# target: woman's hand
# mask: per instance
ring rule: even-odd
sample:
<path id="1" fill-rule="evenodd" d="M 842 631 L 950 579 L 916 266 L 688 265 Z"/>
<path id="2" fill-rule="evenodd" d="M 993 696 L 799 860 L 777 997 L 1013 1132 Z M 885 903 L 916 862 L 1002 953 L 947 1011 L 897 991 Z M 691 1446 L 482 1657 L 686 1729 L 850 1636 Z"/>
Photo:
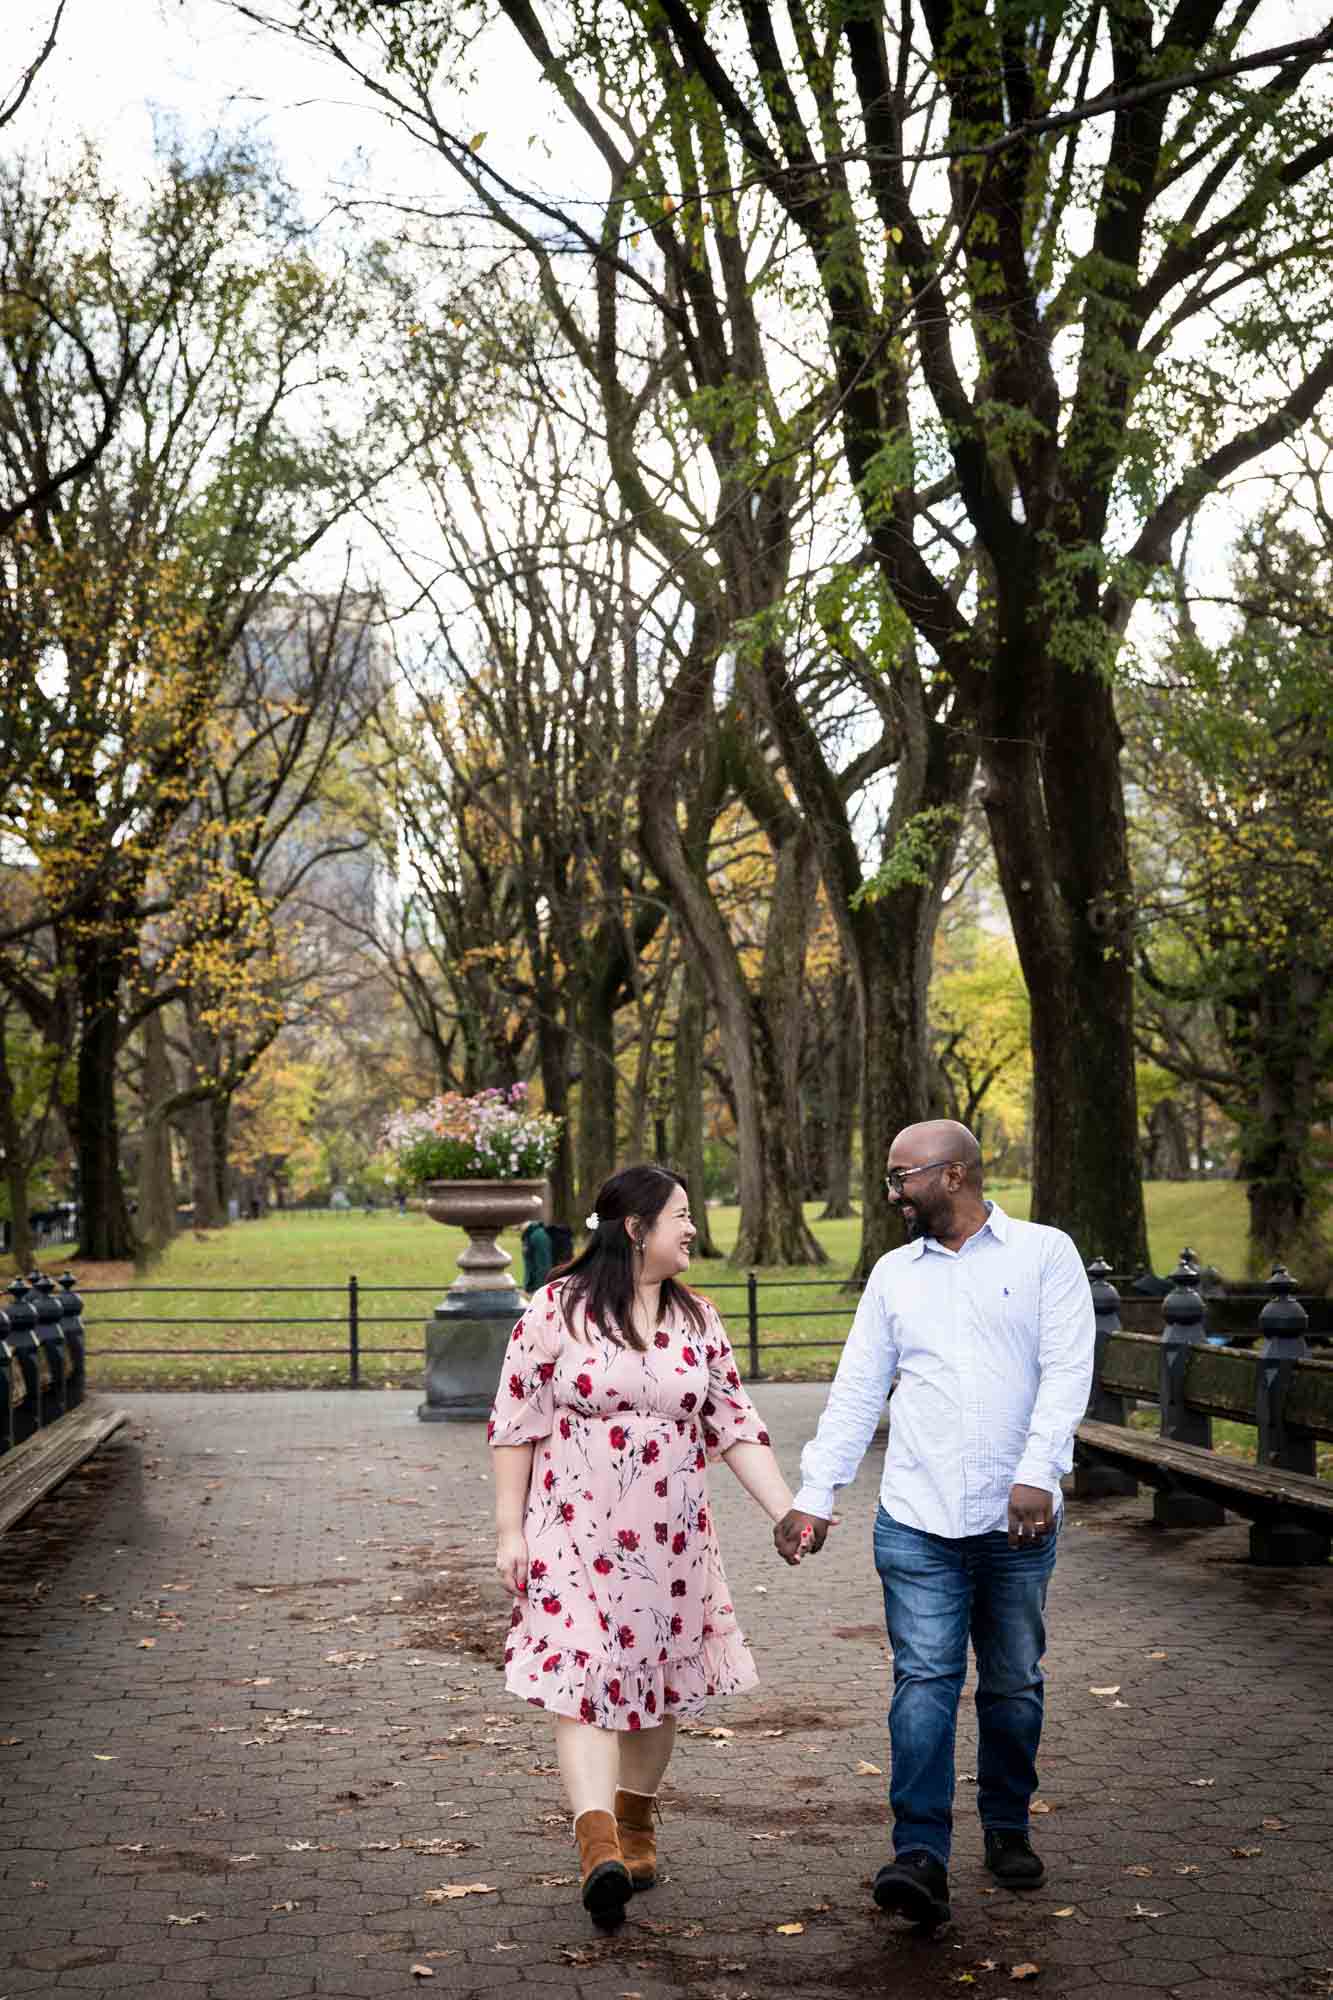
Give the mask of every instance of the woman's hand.
<path id="1" fill-rule="evenodd" d="M 528 1550 L 525 1537 L 520 1533 L 501 1533 L 497 1541 L 496 1568 L 505 1588 L 511 1595 L 520 1596 L 526 1592 L 528 1576 Z"/>

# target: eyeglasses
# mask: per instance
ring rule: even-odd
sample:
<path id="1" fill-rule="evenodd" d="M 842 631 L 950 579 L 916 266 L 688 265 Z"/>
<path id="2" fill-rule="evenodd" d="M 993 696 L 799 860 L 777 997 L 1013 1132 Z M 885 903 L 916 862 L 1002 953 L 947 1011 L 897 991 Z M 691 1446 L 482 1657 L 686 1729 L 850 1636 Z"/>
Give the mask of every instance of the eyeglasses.
<path id="1" fill-rule="evenodd" d="M 902 1194 L 904 1180 L 913 1175 L 951 1165 L 965 1163 L 955 1160 L 945 1160 L 905 1169 L 890 1169 L 884 1177 L 884 1184 L 888 1194 L 899 1198 Z"/>

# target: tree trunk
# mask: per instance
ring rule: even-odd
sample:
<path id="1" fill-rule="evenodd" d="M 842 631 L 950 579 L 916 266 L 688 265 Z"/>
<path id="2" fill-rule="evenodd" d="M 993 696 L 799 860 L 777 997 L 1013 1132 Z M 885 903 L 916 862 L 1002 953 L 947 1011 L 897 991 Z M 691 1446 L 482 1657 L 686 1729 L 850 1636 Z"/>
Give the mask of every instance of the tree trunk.
<path id="1" fill-rule="evenodd" d="M 658 710 L 646 750 L 640 786 L 640 835 L 653 868 L 668 891 L 685 936 L 706 976 L 736 1107 L 740 1217 L 738 1239 L 729 1260 L 736 1266 L 816 1264 L 826 1257 L 804 1220 L 793 1133 L 786 1119 L 780 1055 L 762 1001 L 748 988 L 736 944 L 709 888 L 705 869 L 696 871 L 686 853 L 677 812 L 676 778 L 710 712 L 713 646 L 702 621 L 695 627 L 689 658 Z"/>
<path id="2" fill-rule="evenodd" d="M 592 1210 L 598 1190 L 615 1169 L 617 1160 L 617 1085 L 614 999 L 619 982 L 620 945 L 606 926 L 600 951 L 594 952 L 592 969 L 579 1005 L 579 1057 L 580 1075 L 577 1150 L 578 1197 L 576 1205 L 579 1217 Z"/>
<path id="3" fill-rule="evenodd" d="M 133 1258 L 136 1248 L 121 1176 L 116 1085 L 123 955 L 119 939 L 108 936 L 102 927 L 94 924 L 72 944 L 79 1000 L 79 1019 L 75 1076 L 81 1255 L 94 1262 Z"/>
<path id="4" fill-rule="evenodd" d="M 24 1275 L 33 1268 L 34 1254 L 29 1201 L 26 1146 L 18 1115 L 15 1089 L 8 1061 L 7 1034 L 7 1010 L 0 1010 L 0 1144 L 3 1148 L 5 1164 L 5 1182 L 10 1212 L 10 1255 L 16 1271 Z"/>
<path id="5" fill-rule="evenodd" d="M 800 1064 L 804 1006 L 805 965 L 811 922 L 815 911 L 819 876 L 817 854 L 807 826 L 801 825 L 799 831 L 778 848 L 760 979 L 760 1003 L 771 1026 L 780 1083 L 782 1107 L 781 1116 L 790 1137 L 799 1194 L 805 1196 L 807 1179 L 803 1145 Z"/>
<path id="6" fill-rule="evenodd" d="M 154 1009 L 143 1022 L 143 1072 L 142 1077 L 143 1133 L 140 1158 L 138 1230 L 144 1254 L 151 1260 L 160 1254 L 176 1231 L 176 1205 L 170 1120 L 153 1110 L 168 1100 L 176 1084 L 168 1051 L 162 1009 Z"/>
<path id="7" fill-rule="evenodd" d="M 1283 968 L 1262 983 L 1249 1024 L 1248 1075 L 1250 1112 L 1242 1127 L 1239 1177 L 1246 1181 L 1249 1210 L 1248 1266 L 1250 1275 L 1267 1277 L 1275 1264 L 1286 1264 L 1305 1288 L 1323 1290 L 1330 1277 L 1330 1252 L 1323 1232 L 1324 1210 L 1313 1145 L 1320 1081 L 1318 1053 L 1323 980 L 1315 969 L 1307 965 Z"/>
<path id="8" fill-rule="evenodd" d="M 548 1173 L 552 1219 L 569 1223 L 574 1210 L 572 1147 L 569 1125 L 569 1035 L 567 1028 L 555 1015 L 555 995 L 539 995 L 537 1034 L 539 1062 L 546 1110 L 562 1120 L 554 1159 Z"/>
<path id="9" fill-rule="evenodd" d="M 862 1081 L 861 1031 L 854 982 L 848 975 L 838 981 L 835 990 L 843 999 L 833 1016 L 830 1040 L 822 1052 L 821 1077 L 824 1100 L 823 1141 L 825 1167 L 822 1190 L 825 1202 L 821 1220 L 850 1219 L 855 1213 L 852 1197 L 852 1154 L 856 1109 Z"/>
<path id="10" fill-rule="evenodd" d="M 228 1221 L 225 1188 L 226 1173 L 225 1154 L 219 1159 L 219 1138 L 225 1139 L 225 1106 L 221 1133 L 219 1128 L 217 1100 L 211 1098 L 198 1101 L 187 1107 L 182 1119 L 190 1160 L 194 1227 L 199 1230 L 224 1228 Z"/>
<path id="11" fill-rule="evenodd" d="M 1000 878 L 1030 999 L 1033 1070 L 1032 1218 L 1067 1230 L 1084 1258 L 1105 1257 L 1115 1270 L 1130 1270 L 1147 1263 L 1147 1233 L 1141 1186 L 1135 1081 L 1134 998 L 1130 942 L 1132 894 L 1119 763 L 1121 741 L 1109 683 L 1092 670 L 1077 674 L 1040 656 L 1027 628 L 989 675 L 984 726 L 985 806 Z"/>
<path id="12" fill-rule="evenodd" d="M 1145 1178 L 1178 1181 L 1190 1179 L 1190 1153 L 1189 1136 L 1183 1111 L 1175 1098 L 1168 1097 L 1161 1100 L 1154 1106 L 1147 1120 L 1148 1138 L 1145 1150 L 1144 1169 Z"/>
<path id="13" fill-rule="evenodd" d="M 703 1060 L 706 1031 L 707 987 L 698 965 L 689 957 L 682 966 L 673 1059 L 673 1099 L 671 1137 L 671 1165 L 684 1177 L 690 1191 L 692 1215 L 697 1231 L 692 1254 L 702 1258 L 717 1258 L 721 1255 L 712 1238 L 706 1195 L 703 1106 Z"/>

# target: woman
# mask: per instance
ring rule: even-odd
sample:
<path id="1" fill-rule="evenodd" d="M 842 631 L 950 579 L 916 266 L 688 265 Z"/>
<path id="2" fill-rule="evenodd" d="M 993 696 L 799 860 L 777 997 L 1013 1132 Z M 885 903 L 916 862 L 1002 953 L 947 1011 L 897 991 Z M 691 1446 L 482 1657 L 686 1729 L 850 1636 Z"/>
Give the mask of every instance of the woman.
<path id="1" fill-rule="evenodd" d="M 757 1678 L 730 1599 L 707 1499 L 705 1459 L 719 1456 L 775 1523 L 793 1505 L 767 1434 L 739 1380 L 720 1318 L 712 1304 L 681 1285 L 695 1231 L 683 1182 L 646 1164 L 620 1170 L 600 1190 L 588 1245 L 533 1301 L 511 1337 L 489 1433 L 494 1450 L 499 1574 L 516 1599 L 506 1657 L 506 1687 L 555 1718 L 557 1752 L 580 1850 L 582 1902 L 597 1922 L 615 1923 L 631 1893 L 657 1879 L 653 1805 L 673 1748 L 677 1716 L 698 1714 L 708 1697 L 749 1689 Z"/>

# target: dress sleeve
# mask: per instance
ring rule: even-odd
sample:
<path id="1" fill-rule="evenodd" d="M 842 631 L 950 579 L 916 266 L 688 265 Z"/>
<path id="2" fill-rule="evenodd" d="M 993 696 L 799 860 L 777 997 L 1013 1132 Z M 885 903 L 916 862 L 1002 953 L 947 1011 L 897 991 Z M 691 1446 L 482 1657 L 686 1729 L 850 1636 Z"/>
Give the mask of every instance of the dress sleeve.
<path id="1" fill-rule="evenodd" d="M 534 1299 L 510 1335 L 488 1426 L 488 1442 L 495 1446 L 515 1446 L 534 1442 L 551 1434 L 554 1418 L 554 1378 L 563 1327 L 554 1289 L 547 1287 Z"/>
<path id="2" fill-rule="evenodd" d="M 768 1445 L 772 1441 L 742 1384 L 724 1328 L 715 1308 L 709 1306 L 705 1338 L 710 1388 L 700 1411 L 708 1460 L 713 1463 L 735 1444 L 745 1441 Z"/>

